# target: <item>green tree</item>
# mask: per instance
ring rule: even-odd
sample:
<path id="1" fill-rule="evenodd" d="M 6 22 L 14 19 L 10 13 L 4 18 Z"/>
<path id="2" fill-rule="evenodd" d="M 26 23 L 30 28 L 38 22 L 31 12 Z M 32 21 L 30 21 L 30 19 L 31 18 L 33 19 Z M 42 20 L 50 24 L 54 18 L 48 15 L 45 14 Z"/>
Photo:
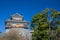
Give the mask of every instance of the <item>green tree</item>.
<path id="1" fill-rule="evenodd" d="M 50 30 L 49 25 L 49 21 L 47 17 L 48 17 L 48 9 L 44 10 L 44 11 L 40 13 L 35 15 L 32 20 L 31 25 L 31 29 L 35 31 L 34 32 L 32 36 L 32 40 L 49 40 L 49 32 Z"/>
<path id="2" fill-rule="evenodd" d="M 32 19 L 31 24 L 31 29 L 34 30 L 32 37 L 32 40 L 56 40 L 54 39 L 56 36 L 56 30 L 59 28 L 60 24 L 60 12 L 59 12 L 55 10 L 50 10 L 51 12 L 51 14 L 49 14 L 49 10 L 47 9 L 46 9 L 42 12 L 37 14 L 36 13 Z M 51 17 L 51 21 L 50 22 L 49 17 Z M 58 31 L 57 32 L 58 34 Z"/>
<path id="3" fill-rule="evenodd" d="M 57 10 L 52 10 L 52 22 L 51 26 L 53 24 L 52 28 L 54 25 L 54 27 L 58 27 L 60 24 L 60 12 L 56 11 Z"/>
<path id="4" fill-rule="evenodd" d="M 59 33 L 59 29 L 60 29 L 60 12 L 57 12 L 56 10 L 52 10 L 52 22 L 51 22 L 51 26 L 50 27 L 53 27 L 51 28 L 51 40 L 59 40 L 60 37 L 57 37 L 57 35 L 59 35 L 60 33 Z M 59 33 L 59 34 L 58 34 Z"/>

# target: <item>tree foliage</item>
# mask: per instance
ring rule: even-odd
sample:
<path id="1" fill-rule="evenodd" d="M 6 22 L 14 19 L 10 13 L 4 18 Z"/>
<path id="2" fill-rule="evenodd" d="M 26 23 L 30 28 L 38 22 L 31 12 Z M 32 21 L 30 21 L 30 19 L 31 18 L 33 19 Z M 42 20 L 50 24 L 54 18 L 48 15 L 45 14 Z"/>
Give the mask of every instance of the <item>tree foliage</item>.
<path id="1" fill-rule="evenodd" d="M 31 27 L 32 25 L 32 29 L 34 29 L 34 32 L 32 36 L 33 37 L 32 40 L 43 40 L 41 39 L 45 40 L 49 40 L 49 36 L 48 38 L 49 34 L 48 32 L 50 31 L 49 26 L 49 22 L 47 17 L 48 15 L 48 9 L 44 10 L 42 13 L 38 14 L 37 14 L 33 17 Z"/>
<path id="2" fill-rule="evenodd" d="M 60 19 L 59 21 L 60 17 L 60 12 L 58 12 L 55 10 L 51 10 L 51 14 L 49 14 L 49 9 L 48 8 L 46 9 L 42 12 L 34 15 L 31 22 L 31 29 L 35 31 L 33 32 L 32 36 L 32 40 L 51 40 L 55 37 L 56 33 L 56 29 L 58 28 L 60 24 Z M 51 22 L 49 19 L 51 16 Z M 52 37 L 52 35 L 53 35 L 53 36 Z"/>

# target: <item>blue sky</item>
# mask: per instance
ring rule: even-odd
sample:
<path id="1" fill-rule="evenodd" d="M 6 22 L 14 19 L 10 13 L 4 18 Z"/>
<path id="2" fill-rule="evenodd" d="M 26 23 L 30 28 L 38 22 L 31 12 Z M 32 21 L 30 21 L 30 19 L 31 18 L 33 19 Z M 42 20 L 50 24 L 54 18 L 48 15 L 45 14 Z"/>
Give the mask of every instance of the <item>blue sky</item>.
<path id="1" fill-rule="evenodd" d="M 56 11 L 60 11 L 60 0 L 0 0 L 0 31 L 5 32 L 5 20 L 8 19 L 9 19 L 10 15 L 17 13 L 17 12 L 24 16 L 24 19 L 30 22 L 34 14 L 38 13 L 39 12 L 40 12 L 46 8 L 52 8 L 58 10 Z"/>

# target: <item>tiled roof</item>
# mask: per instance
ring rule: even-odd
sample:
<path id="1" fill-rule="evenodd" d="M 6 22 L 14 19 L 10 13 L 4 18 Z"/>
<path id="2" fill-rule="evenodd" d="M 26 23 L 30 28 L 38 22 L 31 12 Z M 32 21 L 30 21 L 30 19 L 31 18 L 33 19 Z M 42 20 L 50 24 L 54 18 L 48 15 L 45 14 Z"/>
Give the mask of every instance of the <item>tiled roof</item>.
<path id="1" fill-rule="evenodd" d="M 18 13 L 11 15 L 11 17 L 24 17 Z"/>
<path id="2" fill-rule="evenodd" d="M 28 21 L 24 21 L 16 20 L 6 20 L 6 22 L 23 22 L 26 23 L 24 22 L 28 23 Z"/>

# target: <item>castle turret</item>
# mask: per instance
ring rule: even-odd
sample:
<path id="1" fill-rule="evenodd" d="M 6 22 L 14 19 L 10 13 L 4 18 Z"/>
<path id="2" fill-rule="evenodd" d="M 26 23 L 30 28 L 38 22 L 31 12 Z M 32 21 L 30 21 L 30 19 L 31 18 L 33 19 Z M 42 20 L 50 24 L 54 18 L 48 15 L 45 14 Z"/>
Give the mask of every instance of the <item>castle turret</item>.
<path id="1" fill-rule="evenodd" d="M 6 29 L 13 28 L 23 28 L 27 29 L 28 27 L 28 22 L 26 21 L 24 21 L 23 16 L 20 15 L 17 13 L 13 15 L 11 15 L 10 20 L 6 20 Z"/>

